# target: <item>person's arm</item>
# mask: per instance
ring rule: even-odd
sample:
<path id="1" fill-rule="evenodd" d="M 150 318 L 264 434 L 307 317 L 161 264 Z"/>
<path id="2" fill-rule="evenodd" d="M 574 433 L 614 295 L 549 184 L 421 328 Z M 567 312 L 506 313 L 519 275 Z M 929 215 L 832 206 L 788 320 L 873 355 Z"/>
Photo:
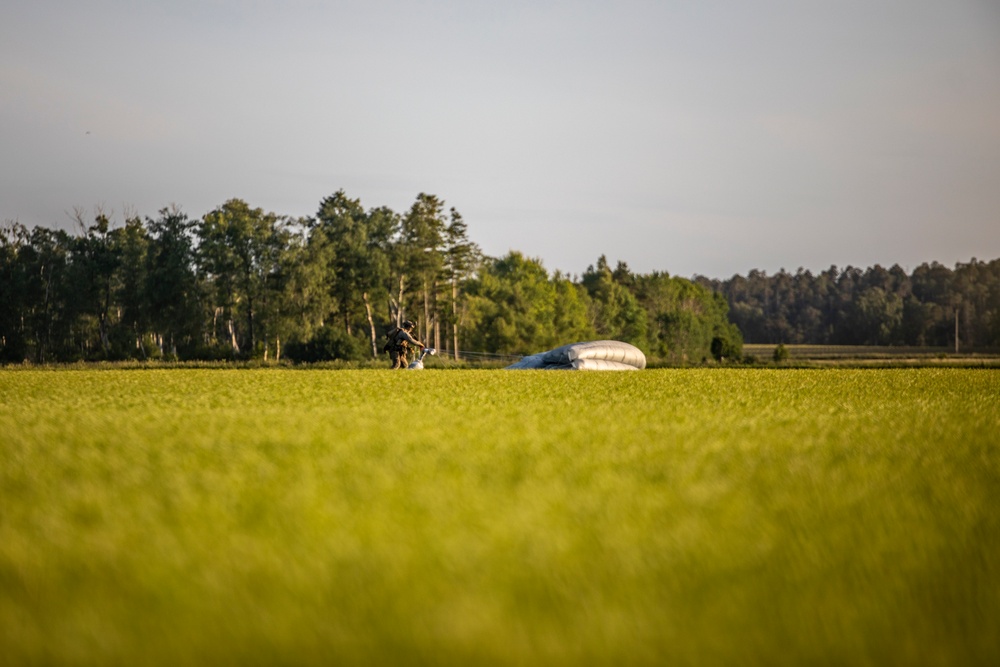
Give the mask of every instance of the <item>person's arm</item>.
<path id="1" fill-rule="evenodd" d="M 425 347 L 423 343 L 417 340 L 408 332 L 404 331 L 404 335 L 407 341 L 421 348 L 421 349 Z"/>

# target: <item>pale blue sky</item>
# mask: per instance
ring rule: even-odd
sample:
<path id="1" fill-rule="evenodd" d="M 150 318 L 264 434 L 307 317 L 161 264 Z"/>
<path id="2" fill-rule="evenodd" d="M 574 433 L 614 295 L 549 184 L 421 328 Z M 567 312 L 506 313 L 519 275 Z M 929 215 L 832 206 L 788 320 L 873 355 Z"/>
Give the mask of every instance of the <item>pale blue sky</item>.
<path id="1" fill-rule="evenodd" d="M 322 198 L 342 188 L 368 207 L 387 205 L 403 213 L 419 192 L 435 193 L 464 214 L 472 237 L 492 256 L 513 248 L 542 259 L 547 268 L 579 274 L 602 253 L 637 270 L 726 277 L 746 271 L 902 264 L 907 270 L 932 259 L 946 263 L 1000 257 L 1000 4 L 994 0 L 719 2 L 518 2 L 92 1 L 5 1 L 0 8 L 0 219 L 70 228 L 67 211 L 101 205 L 118 216 L 127 208 L 149 217 L 171 202 L 197 218 L 234 196 L 281 215 L 311 215 Z"/>

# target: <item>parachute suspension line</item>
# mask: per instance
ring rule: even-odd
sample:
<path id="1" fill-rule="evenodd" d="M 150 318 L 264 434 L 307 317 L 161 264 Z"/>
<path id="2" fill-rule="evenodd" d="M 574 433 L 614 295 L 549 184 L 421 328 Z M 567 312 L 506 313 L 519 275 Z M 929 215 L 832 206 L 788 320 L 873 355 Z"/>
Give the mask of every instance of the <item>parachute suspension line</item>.
<path id="1" fill-rule="evenodd" d="M 483 352 L 463 350 L 458 350 L 458 354 L 462 357 L 469 357 L 478 358 L 481 360 L 516 360 L 521 359 L 523 355 L 512 354 L 494 353 Z M 441 349 L 440 352 L 445 355 L 454 355 L 454 350 Z"/>

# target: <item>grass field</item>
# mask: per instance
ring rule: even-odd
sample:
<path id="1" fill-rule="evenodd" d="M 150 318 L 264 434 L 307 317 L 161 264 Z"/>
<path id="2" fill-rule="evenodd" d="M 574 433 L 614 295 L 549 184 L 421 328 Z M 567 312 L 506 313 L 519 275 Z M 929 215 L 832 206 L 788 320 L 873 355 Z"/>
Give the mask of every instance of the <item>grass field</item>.
<path id="1" fill-rule="evenodd" d="M 789 358 L 782 366 L 845 367 L 865 368 L 934 367 L 986 368 L 1000 369 L 1000 351 L 994 348 L 964 349 L 957 354 L 953 348 L 920 346 L 881 346 L 789 344 L 784 346 Z M 770 363 L 777 346 L 773 344 L 744 344 L 742 352 L 760 363 Z"/>
<path id="2" fill-rule="evenodd" d="M 499 371 L 85 370 L 0 370 L 0 663 L 13 665 L 418 664 L 557 665 L 998 664 L 1000 652 L 1000 372 L 991 370 L 696 369 L 603 374 Z"/>

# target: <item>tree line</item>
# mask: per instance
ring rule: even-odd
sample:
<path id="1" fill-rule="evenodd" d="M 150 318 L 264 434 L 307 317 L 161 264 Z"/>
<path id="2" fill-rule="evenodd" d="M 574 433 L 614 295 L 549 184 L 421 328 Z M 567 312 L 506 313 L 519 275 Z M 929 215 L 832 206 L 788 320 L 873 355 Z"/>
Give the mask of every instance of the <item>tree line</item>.
<path id="1" fill-rule="evenodd" d="M 877 265 L 863 270 L 855 267 L 839 269 L 835 266 L 815 274 L 800 268 L 794 274 L 782 270 L 772 276 L 756 270 L 724 280 L 695 276 L 697 283 L 725 297 L 729 308 L 729 318 L 739 329 L 747 343 L 943 346 L 951 349 L 1000 348 L 1000 260 L 985 262 L 973 258 L 969 263 L 957 263 L 953 270 L 936 262 L 920 264 L 909 274 L 897 264 L 888 269 Z"/>
<path id="2" fill-rule="evenodd" d="M 360 361 L 379 357 L 385 331 L 405 318 L 416 322 L 418 338 L 458 359 L 466 352 L 513 355 L 530 354 L 580 339 L 611 338 L 635 344 L 654 359 L 677 363 L 740 358 L 743 337 L 728 317 L 728 300 L 715 288 L 664 273 L 635 274 L 621 261 L 613 269 L 603 256 L 580 277 L 548 272 L 540 261 L 514 251 L 500 258 L 487 257 L 471 239 L 463 215 L 435 195 L 420 193 L 405 214 L 383 207 L 367 208 L 341 190 L 321 200 L 316 215 L 297 219 L 264 211 L 235 198 L 195 220 L 176 207 L 163 208 L 154 219 L 128 214 L 120 225 L 98 208 L 90 220 L 80 209 L 75 212 L 75 232 L 7 222 L 0 230 L 0 363 L 42 363 L 105 360 L 287 360 L 306 362 L 340 359 Z"/>

